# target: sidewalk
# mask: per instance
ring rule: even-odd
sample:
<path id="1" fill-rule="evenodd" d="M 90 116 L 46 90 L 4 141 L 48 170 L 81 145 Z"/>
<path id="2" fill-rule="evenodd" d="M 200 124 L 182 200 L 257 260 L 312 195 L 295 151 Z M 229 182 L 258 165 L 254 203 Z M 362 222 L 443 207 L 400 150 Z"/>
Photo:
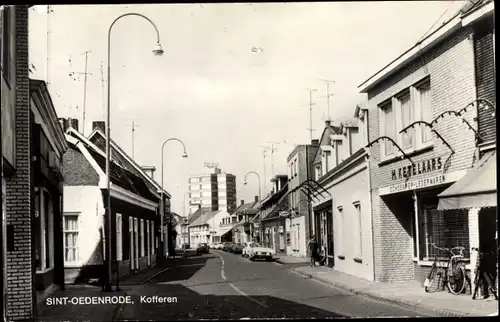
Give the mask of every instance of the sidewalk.
<path id="1" fill-rule="evenodd" d="M 293 272 L 307 278 L 311 278 L 336 287 L 349 291 L 349 292 L 395 303 L 399 305 L 408 306 L 434 312 L 438 316 L 454 317 L 469 316 L 479 316 L 498 315 L 498 303 L 492 295 L 489 299 L 481 300 L 472 300 L 470 294 L 458 295 L 453 295 L 445 291 L 433 293 L 426 293 L 421 285 L 416 281 L 395 284 L 391 283 L 372 282 L 358 278 L 354 276 L 339 272 L 327 267 L 321 266 L 317 267 L 301 267 L 289 269 Z"/>
<path id="2" fill-rule="evenodd" d="M 283 265 L 292 266 L 303 266 L 309 264 L 310 260 L 309 258 L 303 257 L 299 257 L 284 255 L 280 255 L 276 257 L 276 262 Z"/>

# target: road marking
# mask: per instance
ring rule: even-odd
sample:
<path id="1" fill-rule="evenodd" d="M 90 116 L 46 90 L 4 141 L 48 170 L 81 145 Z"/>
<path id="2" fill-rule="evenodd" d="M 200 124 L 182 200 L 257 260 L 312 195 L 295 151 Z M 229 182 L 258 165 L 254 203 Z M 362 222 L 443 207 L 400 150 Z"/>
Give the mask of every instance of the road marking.
<path id="1" fill-rule="evenodd" d="M 242 291 L 234 285 L 231 283 L 227 284 L 237 292 L 251 301 L 265 308 L 268 308 L 268 306 L 263 303 L 260 302 L 252 298 L 248 295 Z"/>
<path id="2" fill-rule="evenodd" d="M 221 261 L 221 277 L 225 280 L 227 280 L 225 275 L 224 268 L 224 261 L 223 257 L 219 254 L 216 254 L 220 257 Z"/>

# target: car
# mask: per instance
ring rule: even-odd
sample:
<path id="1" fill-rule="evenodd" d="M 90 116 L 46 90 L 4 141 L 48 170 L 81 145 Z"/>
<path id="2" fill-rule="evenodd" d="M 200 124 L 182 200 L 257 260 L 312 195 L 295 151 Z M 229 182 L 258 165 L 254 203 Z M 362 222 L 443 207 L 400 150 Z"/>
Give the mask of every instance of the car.
<path id="1" fill-rule="evenodd" d="M 259 244 L 254 242 L 252 243 L 245 243 L 245 246 L 242 252 L 242 256 L 245 257 L 249 257 L 250 252 L 253 247 L 258 247 L 261 245 Z"/>
<path id="2" fill-rule="evenodd" d="M 214 245 L 214 249 L 221 250 L 223 246 L 223 244 L 221 243 L 215 243 Z"/>
<path id="3" fill-rule="evenodd" d="M 275 255 L 275 251 L 269 247 L 265 247 L 261 245 L 257 245 L 257 246 L 251 248 L 248 256 L 251 261 L 254 261 L 258 259 L 265 259 L 266 261 L 270 261 L 272 260 L 274 255 Z"/>
<path id="4" fill-rule="evenodd" d="M 209 248 L 208 244 L 204 243 L 200 243 L 202 244 L 199 244 L 196 250 L 196 251 L 198 255 L 201 254 L 208 254 L 209 252 Z"/>
<path id="5" fill-rule="evenodd" d="M 218 245 L 217 243 L 213 243 L 209 244 L 210 249 L 217 249 Z"/>
<path id="6" fill-rule="evenodd" d="M 234 254 L 242 254 L 242 252 L 244 248 L 244 246 L 242 244 L 238 243 L 236 244 L 232 247 L 232 251 L 230 251 Z"/>
<path id="7" fill-rule="evenodd" d="M 227 252 L 231 252 L 232 250 L 233 245 L 234 247 L 234 243 L 230 242 L 226 243 L 225 243 L 223 247 L 223 250 Z"/>
<path id="8" fill-rule="evenodd" d="M 189 244 L 183 244 L 181 248 L 184 250 L 189 249 L 191 248 Z"/>

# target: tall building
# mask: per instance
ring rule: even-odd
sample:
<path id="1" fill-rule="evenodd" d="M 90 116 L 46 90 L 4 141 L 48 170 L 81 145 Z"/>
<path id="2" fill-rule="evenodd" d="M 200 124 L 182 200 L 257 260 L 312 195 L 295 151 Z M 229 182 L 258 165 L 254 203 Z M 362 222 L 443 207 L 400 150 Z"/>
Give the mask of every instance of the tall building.
<path id="1" fill-rule="evenodd" d="M 201 206 L 202 211 L 209 210 L 207 211 L 224 210 L 231 213 L 236 209 L 236 178 L 233 174 L 223 173 L 220 168 L 215 167 L 210 169 L 207 173 L 190 176 L 189 181 L 189 213 L 194 213 Z"/>

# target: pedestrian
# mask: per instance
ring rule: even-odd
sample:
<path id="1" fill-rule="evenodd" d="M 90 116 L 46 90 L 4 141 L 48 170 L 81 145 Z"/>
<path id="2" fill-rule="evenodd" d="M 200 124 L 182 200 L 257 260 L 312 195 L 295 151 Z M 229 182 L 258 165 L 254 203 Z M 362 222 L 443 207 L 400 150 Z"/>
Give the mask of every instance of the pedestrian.
<path id="1" fill-rule="evenodd" d="M 315 262 L 317 257 L 317 243 L 314 235 L 308 242 L 308 247 L 310 254 L 310 265 L 311 267 L 315 267 L 316 266 Z"/>

